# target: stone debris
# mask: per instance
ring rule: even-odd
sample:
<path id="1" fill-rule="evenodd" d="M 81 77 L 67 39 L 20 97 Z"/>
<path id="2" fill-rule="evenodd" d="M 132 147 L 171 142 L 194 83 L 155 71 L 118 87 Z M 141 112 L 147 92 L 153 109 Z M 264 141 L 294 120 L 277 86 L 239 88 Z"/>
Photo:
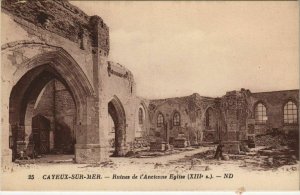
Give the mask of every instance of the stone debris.
<path id="1" fill-rule="evenodd" d="M 21 160 L 17 159 L 16 161 L 15 159 L 15 163 L 19 164 L 20 165 L 30 164 L 34 164 L 37 162 L 33 159 L 27 160 L 28 159 Z"/>
<path id="2" fill-rule="evenodd" d="M 114 168 L 117 166 L 111 161 L 103 161 L 105 162 L 90 164 L 86 165 L 82 167 L 78 167 L 80 168 L 84 168 L 95 167 L 110 168 Z"/>
<path id="3" fill-rule="evenodd" d="M 135 152 L 134 151 L 130 151 L 126 153 L 125 156 L 126 157 L 131 157 L 135 155 Z"/>
<path id="4" fill-rule="evenodd" d="M 211 168 L 207 165 L 194 165 L 190 167 L 189 170 L 206 171 L 211 170 Z"/>
<path id="5" fill-rule="evenodd" d="M 75 162 L 73 158 L 72 159 L 60 160 L 49 160 L 48 163 L 74 163 Z"/>
<path id="6" fill-rule="evenodd" d="M 271 147 L 264 147 L 249 149 L 249 152 L 241 152 L 238 154 L 224 154 L 222 158 L 218 160 L 214 159 L 215 149 L 211 149 L 201 152 L 195 154 L 191 156 L 186 156 L 183 158 L 175 161 L 171 161 L 168 163 L 178 165 L 180 164 L 186 166 L 190 164 L 190 169 L 194 170 L 197 166 L 199 169 L 204 169 L 199 167 L 206 166 L 206 165 L 219 163 L 220 165 L 229 163 L 237 164 L 241 167 L 244 167 L 248 169 L 257 170 L 264 170 L 277 169 L 280 167 L 287 165 L 293 165 L 297 164 L 299 160 L 294 150 L 286 146 L 278 148 L 274 148 L 272 145 Z"/>
<path id="7" fill-rule="evenodd" d="M 222 161 L 223 160 L 228 161 L 230 159 L 228 155 L 223 155 Z"/>
<path id="8" fill-rule="evenodd" d="M 162 163 L 155 163 L 154 165 L 154 169 L 161 168 L 163 166 Z"/>
<path id="9" fill-rule="evenodd" d="M 287 135 L 279 133 L 277 134 L 271 134 L 256 136 L 255 142 L 257 146 L 271 146 L 275 148 L 279 148 L 283 146 L 287 146 L 294 147 L 298 148 L 299 141 L 297 135 Z"/>

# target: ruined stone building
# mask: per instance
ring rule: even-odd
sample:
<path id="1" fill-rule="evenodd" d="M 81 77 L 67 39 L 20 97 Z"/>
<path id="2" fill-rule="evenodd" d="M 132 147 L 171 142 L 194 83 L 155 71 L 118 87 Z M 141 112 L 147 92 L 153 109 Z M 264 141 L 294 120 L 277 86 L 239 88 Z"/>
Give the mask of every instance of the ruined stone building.
<path id="1" fill-rule="evenodd" d="M 248 90 L 242 89 L 239 91 L 230 91 L 220 98 L 203 97 L 196 93 L 186 97 L 164 99 L 160 100 L 151 100 L 148 107 L 150 118 L 150 130 L 149 134 L 154 136 L 159 135 L 165 141 L 171 144 L 181 133 L 189 141 L 191 145 L 205 143 L 217 143 L 221 140 L 225 145 L 225 150 L 235 153 L 239 152 L 239 145 L 240 141 L 245 141 L 251 139 L 255 139 L 255 136 L 269 133 L 274 131 L 278 131 L 286 134 L 293 133 L 298 136 L 299 125 L 298 122 L 298 114 L 299 90 L 291 90 L 267 92 L 253 93 Z"/>
<path id="2" fill-rule="evenodd" d="M 122 65 L 108 60 L 110 48 L 109 37 L 109 28 L 99 16 L 89 16 L 79 9 L 66 1 L 53 0 L 33 1 L 22 2 L 4 0 L 2 4 L 1 69 L 1 98 L 1 137 L 2 159 L 3 163 L 11 162 L 22 153 L 32 156 L 42 154 L 74 154 L 76 163 L 92 163 L 106 160 L 110 155 L 121 156 L 145 144 L 159 140 L 173 145 L 178 137 L 182 137 L 192 145 L 216 142 L 220 140 L 227 142 L 227 151 L 238 151 L 238 142 L 272 130 L 287 132 L 291 131 L 298 132 L 298 122 L 299 90 L 253 93 L 248 90 L 232 91 L 226 93 L 223 97 L 217 98 L 200 96 L 196 93 L 189 96 L 155 100 L 144 99 L 136 96 L 136 85 L 133 74 Z"/>

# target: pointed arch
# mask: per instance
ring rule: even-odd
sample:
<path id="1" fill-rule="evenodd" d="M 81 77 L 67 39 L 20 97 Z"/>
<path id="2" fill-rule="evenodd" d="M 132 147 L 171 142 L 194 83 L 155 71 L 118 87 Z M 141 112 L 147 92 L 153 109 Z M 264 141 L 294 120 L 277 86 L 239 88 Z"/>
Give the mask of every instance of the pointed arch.
<path id="1" fill-rule="evenodd" d="M 213 119 L 216 117 L 214 111 L 214 109 L 210 106 L 206 107 L 206 108 L 204 112 L 204 122 L 205 126 L 207 129 L 211 129 L 212 128 L 214 124 L 212 124 Z"/>
<path id="2" fill-rule="evenodd" d="M 157 127 L 163 127 L 164 121 L 164 115 L 160 112 L 158 112 L 156 120 L 157 122 Z"/>
<path id="3" fill-rule="evenodd" d="M 112 156 L 124 156 L 126 152 L 126 116 L 124 108 L 121 102 L 117 96 L 113 96 L 113 98 L 109 101 L 108 106 L 108 111 L 113 120 L 115 128 L 115 150 Z"/>
<path id="4" fill-rule="evenodd" d="M 181 124 L 181 117 L 180 113 L 176 110 L 174 111 L 172 117 L 173 115 L 172 119 L 173 123 L 173 126 L 180 126 Z"/>
<path id="5" fill-rule="evenodd" d="M 76 163 L 82 160 L 77 152 L 79 152 L 83 151 L 86 144 L 98 144 L 99 140 L 98 136 L 92 138 L 92 139 L 87 136 L 91 131 L 94 131 L 97 119 L 93 109 L 88 109 L 88 105 L 91 106 L 95 104 L 95 94 L 93 88 L 84 72 L 76 61 L 66 51 L 61 48 L 47 46 L 48 50 L 40 49 L 41 45 L 32 44 L 31 47 L 41 51 L 40 53 L 30 58 L 24 58 L 23 60 L 12 74 L 7 76 L 13 83 L 10 89 L 8 117 L 9 125 L 12 132 L 17 132 L 12 135 L 14 140 L 22 140 L 24 133 L 24 119 L 27 105 L 29 101 L 37 98 L 40 92 L 47 83 L 54 79 L 56 79 L 60 81 L 68 88 L 76 106 L 75 123 L 76 139 L 75 152 Z M 14 148 L 12 153 L 16 153 L 16 148 Z M 91 124 L 91 120 L 95 122 Z M 76 152 L 76 148 L 80 149 Z M 87 161 L 90 159 L 85 159 L 83 160 Z"/>
<path id="6" fill-rule="evenodd" d="M 292 99 L 288 99 L 283 105 L 283 120 L 285 125 L 289 125 L 298 124 L 298 111 L 299 113 L 297 102 Z"/>
<path id="7" fill-rule="evenodd" d="M 266 104 L 262 101 L 257 101 L 254 105 L 253 111 L 255 119 L 255 123 L 258 124 L 266 124 L 267 120 L 267 108 Z"/>

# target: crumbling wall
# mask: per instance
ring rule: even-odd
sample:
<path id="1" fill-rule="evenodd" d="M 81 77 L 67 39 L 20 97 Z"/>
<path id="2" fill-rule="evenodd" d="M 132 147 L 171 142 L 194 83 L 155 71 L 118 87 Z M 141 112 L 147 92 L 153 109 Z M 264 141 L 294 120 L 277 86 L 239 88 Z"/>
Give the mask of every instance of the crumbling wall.
<path id="1" fill-rule="evenodd" d="M 142 98 L 138 98 L 140 99 L 140 105 L 137 107 L 135 116 L 137 119 L 135 123 L 135 136 L 136 138 L 147 137 L 149 132 L 149 114 L 147 106 Z M 140 111 L 141 113 L 142 120 L 140 121 L 142 122 L 141 124 L 139 120 Z"/>
<path id="2" fill-rule="evenodd" d="M 256 93 L 252 93 L 251 96 L 251 104 L 253 112 L 254 114 L 255 105 L 259 102 L 263 102 L 266 107 L 267 120 L 266 124 L 255 124 L 255 130 L 256 134 L 265 134 L 274 130 L 285 131 L 298 131 L 299 127 L 299 123 L 293 124 L 285 124 L 284 121 L 284 105 L 289 101 L 291 101 L 296 104 L 296 105 L 298 109 L 298 117 L 299 115 L 299 90 L 287 90 L 285 91 L 264 92 Z M 253 118 L 254 120 L 254 115 Z"/>
<path id="3" fill-rule="evenodd" d="M 149 106 L 151 126 L 151 135 L 153 136 L 158 135 L 165 140 L 168 140 L 170 143 L 182 133 L 189 140 L 191 144 L 198 144 L 198 143 L 206 140 L 213 141 L 217 138 L 217 129 L 218 128 L 214 127 L 207 129 L 205 125 L 205 113 L 208 108 L 215 110 L 217 109 L 215 99 L 207 97 L 203 97 L 198 94 L 193 94 L 189 96 L 172 98 L 157 100 L 151 100 Z M 180 122 L 180 126 L 173 126 L 173 117 L 175 112 L 179 112 L 181 121 Z M 162 127 L 157 127 L 157 117 L 159 113 L 162 113 L 164 117 L 165 123 Z M 212 120 L 216 122 L 217 120 L 217 115 L 214 115 Z M 210 139 L 206 139 L 207 137 L 211 137 Z M 165 138 L 168 137 L 168 139 Z"/>
<path id="4" fill-rule="evenodd" d="M 201 124 L 200 124 L 203 130 L 203 142 L 215 142 L 219 140 L 220 138 L 219 133 L 220 129 L 219 125 L 219 108 L 219 100 L 218 98 L 214 99 L 208 98 L 206 100 L 202 100 L 202 108 L 203 112 L 201 120 Z M 208 115 L 209 113 L 209 117 Z"/>
<path id="5" fill-rule="evenodd" d="M 119 102 L 125 114 L 125 140 L 124 146 L 125 150 L 129 151 L 131 146 L 134 142 L 136 136 L 135 134 L 139 127 L 138 120 L 138 109 L 144 101 L 136 96 L 136 84 L 133 77 L 132 73 L 127 69 L 123 66 L 117 63 L 110 61 L 105 60 L 107 59 L 102 58 L 102 62 L 99 70 L 100 73 L 99 78 L 101 78 L 99 90 L 99 97 L 101 105 L 101 119 L 103 127 L 102 127 L 105 131 L 105 136 L 108 137 L 102 141 L 108 142 L 109 138 L 113 136 L 108 133 L 111 131 L 109 125 L 110 120 L 108 111 L 108 103 L 113 99 L 118 99 Z M 145 121 L 145 130 L 147 133 L 147 125 L 148 117 Z"/>
<path id="6" fill-rule="evenodd" d="M 189 133 L 187 127 L 190 127 L 192 124 L 191 120 L 188 114 L 188 104 L 181 101 L 174 98 L 175 99 L 170 99 L 165 101 L 160 104 L 156 105 L 155 106 L 152 101 L 150 110 L 151 114 L 151 128 L 152 132 L 151 135 L 155 137 L 159 136 L 159 137 L 168 142 L 173 142 L 175 138 L 177 138 L 180 133 L 184 133 L 186 137 L 189 137 Z M 174 115 L 177 111 L 178 112 L 180 116 L 180 122 L 179 126 L 175 126 L 173 123 L 173 119 Z M 164 119 L 164 124 L 160 127 L 157 126 L 157 118 L 160 113 L 163 115 Z M 153 110 L 154 105 L 155 107 Z"/>
<path id="7" fill-rule="evenodd" d="M 249 113 L 249 106 L 247 102 L 247 94 L 248 93 L 243 90 L 239 91 L 235 91 L 227 92 L 225 96 L 222 97 L 221 102 L 221 112 L 225 121 L 226 125 L 226 128 L 224 128 L 226 131 L 225 136 L 222 138 L 225 140 L 232 141 L 236 141 L 246 139 L 246 133 L 247 119 L 250 118 L 251 113 Z"/>
<path id="8" fill-rule="evenodd" d="M 97 36 L 97 46 L 103 50 L 103 55 L 107 56 L 109 53 L 109 30 L 107 26 L 99 16 L 101 23 L 100 29 L 95 30 L 93 21 L 90 21 L 91 17 L 87 15 L 82 11 L 68 2 L 64 0 L 46 0 L 28 1 L 22 2 L 15 0 L 5 0 L 1 2 L 2 11 L 3 10 L 10 14 L 22 19 L 48 31 L 56 34 L 72 41 L 73 42 L 77 43 L 80 48 L 84 49 L 90 45 L 95 41 L 94 37 Z"/>

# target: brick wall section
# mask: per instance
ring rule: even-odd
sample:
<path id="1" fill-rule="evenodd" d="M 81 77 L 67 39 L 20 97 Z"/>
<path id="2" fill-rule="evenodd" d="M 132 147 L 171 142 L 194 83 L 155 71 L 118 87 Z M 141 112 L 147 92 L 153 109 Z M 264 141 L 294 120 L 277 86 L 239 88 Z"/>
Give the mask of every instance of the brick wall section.
<path id="1" fill-rule="evenodd" d="M 54 131 L 54 140 L 50 140 L 51 144 L 55 144 L 55 149 L 61 152 L 68 153 L 73 151 L 73 145 L 75 140 L 74 129 L 75 116 L 76 108 L 73 100 L 71 95 L 64 85 L 60 82 L 56 80 L 53 80 L 46 85 L 41 96 L 37 106 L 34 111 L 35 115 L 40 114 L 46 117 L 51 121 L 51 130 Z"/>
<path id="2" fill-rule="evenodd" d="M 76 110 L 74 102 L 71 95 L 64 85 L 61 83 L 57 81 L 54 82 L 55 88 L 55 118 L 56 122 L 55 125 L 56 129 L 55 134 L 55 141 L 56 147 L 60 149 L 62 151 L 60 152 L 68 153 L 72 153 L 73 151 L 73 145 L 75 141 L 74 125 L 75 119 L 75 114 Z"/>
<path id="3" fill-rule="evenodd" d="M 53 121 L 54 117 L 54 112 L 53 114 L 54 108 L 54 88 L 53 86 L 54 82 L 52 81 L 53 82 L 49 82 L 42 91 L 39 97 L 38 98 L 36 105 L 37 103 L 37 105 L 34 110 L 34 116 L 40 114 L 47 118 L 51 121 Z"/>

